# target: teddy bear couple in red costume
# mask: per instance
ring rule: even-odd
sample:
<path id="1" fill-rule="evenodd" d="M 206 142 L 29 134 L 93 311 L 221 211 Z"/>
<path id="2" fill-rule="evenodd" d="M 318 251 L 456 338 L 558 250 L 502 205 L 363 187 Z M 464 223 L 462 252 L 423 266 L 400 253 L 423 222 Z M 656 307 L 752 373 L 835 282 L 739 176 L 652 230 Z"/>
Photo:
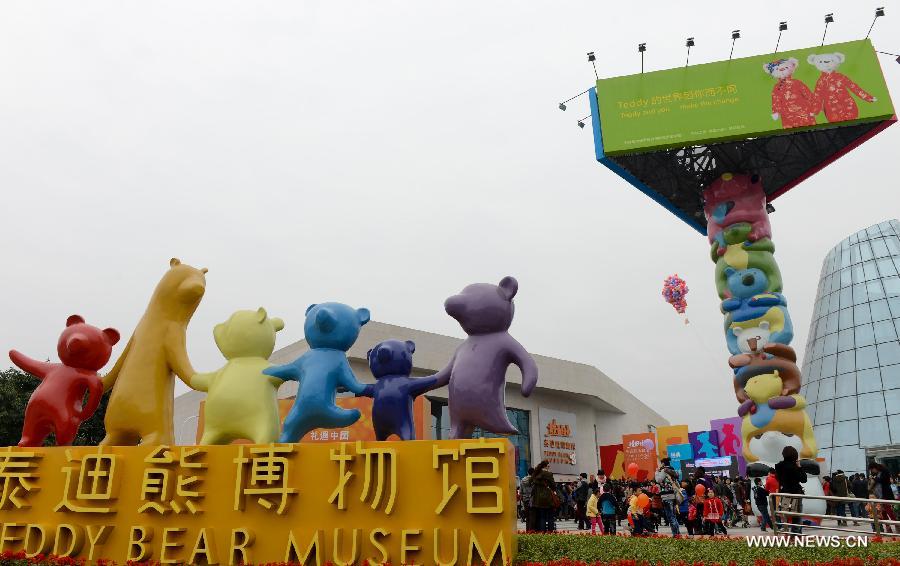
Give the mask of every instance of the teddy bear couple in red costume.
<path id="1" fill-rule="evenodd" d="M 848 77 L 836 70 L 846 60 L 842 53 L 819 54 L 808 55 L 807 62 L 821 71 L 813 92 L 801 81 L 792 77 L 799 64 L 796 58 L 781 59 L 763 64 L 764 71 L 778 80 L 772 90 L 772 120 L 781 119 L 784 129 L 816 125 L 816 115 L 824 111 L 826 119 L 832 123 L 857 119 L 859 113 L 857 105 L 850 93 L 854 93 L 860 98 L 868 102 L 875 102 L 876 98 L 864 90 Z"/>

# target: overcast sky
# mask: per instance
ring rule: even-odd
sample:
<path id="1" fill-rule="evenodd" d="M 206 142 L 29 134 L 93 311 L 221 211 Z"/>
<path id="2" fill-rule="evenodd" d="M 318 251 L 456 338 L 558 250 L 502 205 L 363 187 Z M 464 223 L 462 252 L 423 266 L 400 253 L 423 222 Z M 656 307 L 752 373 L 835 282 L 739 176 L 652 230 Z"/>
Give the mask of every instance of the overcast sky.
<path id="1" fill-rule="evenodd" d="M 790 22 L 781 49 L 819 45 L 824 11 L 835 11 L 828 42 L 863 38 L 877 4 L 887 6 L 871 37 L 878 49 L 900 52 L 900 2 L 535 2 L 305 1 L 41 2 L 25 0 L 0 6 L 0 185 L 3 197 L 3 280 L 0 300 L 0 349 L 16 348 L 34 357 L 56 359 L 55 343 L 68 315 L 78 313 L 97 326 L 116 326 L 127 341 L 170 257 L 209 269 L 207 293 L 188 330 L 188 350 L 198 372 L 222 365 L 211 329 L 237 309 L 264 307 L 287 322 L 277 346 L 300 340 L 306 305 L 331 300 L 370 308 L 374 320 L 455 336 L 463 332 L 443 311 L 443 300 L 466 284 L 517 276 L 520 286 L 512 334 L 534 353 L 594 364 L 674 423 L 705 428 L 709 418 L 731 416 L 736 408 L 706 239 L 593 160 L 591 129 L 577 129 L 576 120 L 590 113 L 584 96 L 560 113 L 556 103 L 591 86 L 594 77 L 584 53 L 595 50 L 601 77 L 639 72 L 638 42 L 646 42 L 648 70 L 682 66 L 685 36 L 696 36 L 692 64 L 728 58 L 731 29 L 742 29 L 735 57 L 773 51 L 779 19 Z M 894 126 L 777 200 L 771 225 L 797 336 L 792 345 L 803 352 L 821 263 L 829 248 L 855 230 L 900 214 L 900 126 Z M 662 279 L 675 271 L 688 281 L 689 326 L 660 297 Z M 881 56 L 890 89 L 900 94 L 900 64 Z"/>

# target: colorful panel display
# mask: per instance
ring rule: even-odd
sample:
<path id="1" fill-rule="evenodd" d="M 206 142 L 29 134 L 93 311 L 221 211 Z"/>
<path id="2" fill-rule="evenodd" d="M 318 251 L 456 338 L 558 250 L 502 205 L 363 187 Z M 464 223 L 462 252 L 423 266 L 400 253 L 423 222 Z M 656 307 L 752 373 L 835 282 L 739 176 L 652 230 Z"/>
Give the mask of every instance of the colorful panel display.
<path id="1" fill-rule="evenodd" d="M 842 43 L 599 80 L 596 86 L 604 154 L 611 156 L 779 134 L 788 129 L 806 129 L 825 128 L 839 122 L 845 125 L 891 119 L 894 111 L 875 51 L 869 39 Z"/>
<path id="2" fill-rule="evenodd" d="M 734 417 L 710 420 L 710 430 L 715 431 L 718 435 L 718 447 L 720 456 L 734 456 L 737 462 L 740 475 L 745 474 L 747 463 L 742 454 L 742 443 L 740 435 L 742 420 L 738 415 Z"/>
<path id="3" fill-rule="evenodd" d="M 681 471 L 681 462 L 685 460 L 693 460 L 693 452 L 692 445 L 689 443 L 677 444 L 672 444 L 667 447 L 667 456 L 670 460 L 670 464 L 680 475 Z"/>
<path id="4" fill-rule="evenodd" d="M 668 426 L 661 426 L 656 429 L 657 441 L 657 452 L 660 459 L 668 456 L 667 447 L 676 444 L 681 444 L 689 442 L 689 434 L 688 425 L 670 425 Z"/>
<path id="5" fill-rule="evenodd" d="M 715 431 L 699 431 L 689 433 L 689 440 L 692 447 L 694 458 L 714 458 L 719 457 L 718 448 L 718 433 Z"/>
<path id="6" fill-rule="evenodd" d="M 601 468 L 610 479 L 621 479 L 625 476 L 624 469 L 624 453 L 623 446 L 620 442 L 619 444 L 601 445 L 598 447 L 600 456 Z"/>
<path id="7" fill-rule="evenodd" d="M 638 466 L 638 473 L 637 480 L 643 481 L 652 476 L 657 466 L 657 455 L 655 435 L 652 433 L 642 433 L 640 434 L 628 434 L 622 436 L 623 444 L 625 469 L 628 469 L 629 464 L 634 463 Z"/>

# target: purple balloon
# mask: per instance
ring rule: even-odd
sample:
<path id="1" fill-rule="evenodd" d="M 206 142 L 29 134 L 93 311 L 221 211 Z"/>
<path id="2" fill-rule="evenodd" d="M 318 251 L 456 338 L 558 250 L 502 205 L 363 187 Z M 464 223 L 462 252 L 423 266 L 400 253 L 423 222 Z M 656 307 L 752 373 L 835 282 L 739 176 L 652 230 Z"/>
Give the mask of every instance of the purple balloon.
<path id="1" fill-rule="evenodd" d="M 499 286 L 485 283 L 469 285 L 459 294 L 445 300 L 445 311 L 457 321 L 468 336 L 458 348 L 447 366 L 434 376 L 438 378 L 435 387 L 449 385 L 449 408 L 452 438 L 470 438 L 475 427 L 497 434 L 519 434 L 507 417 L 505 399 L 506 369 L 511 364 L 517 365 L 522 372 L 522 395 L 528 397 L 537 383 L 538 371 L 534 358 L 508 333 L 514 314 L 513 297 L 517 294 L 518 284 L 515 278 L 509 276 L 502 279 Z"/>

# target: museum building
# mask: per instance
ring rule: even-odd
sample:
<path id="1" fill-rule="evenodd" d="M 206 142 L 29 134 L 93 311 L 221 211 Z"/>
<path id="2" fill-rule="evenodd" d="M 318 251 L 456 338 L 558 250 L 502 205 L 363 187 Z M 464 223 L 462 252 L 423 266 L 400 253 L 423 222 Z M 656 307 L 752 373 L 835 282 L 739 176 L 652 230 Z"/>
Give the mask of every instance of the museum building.
<path id="1" fill-rule="evenodd" d="M 520 390 L 521 376 L 516 366 L 510 366 L 507 375 L 506 398 L 507 414 L 521 434 L 509 437 L 516 450 L 516 474 L 522 478 L 529 467 L 546 458 L 558 481 L 573 479 L 580 472 L 594 473 L 599 467 L 598 446 L 620 442 L 622 433 L 645 432 L 670 423 L 597 368 L 586 364 L 534 355 L 540 373 L 538 383 L 530 397 L 523 397 Z M 348 353 L 351 368 L 360 381 L 368 383 L 375 381 L 369 370 L 366 355 L 369 349 L 385 339 L 412 340 L 416 345 L 413 375 L 419 377 L 433 374 L 446 366 L 462 339 L 371 321 L 361 329 L 360 336 Z M 426 402 L 416 406 L 422 438 L 445 439 L 449 437 L 450 427 L 446 387 L 425 394 Z M 175 425 L 177 442 L 185 444 L 195 443 L 202 423 L 202 403 L 207 394 L 191 390 L 175 398 Z M 306 342 L 301 340 L 275 351 L 270 359 L 274 365 L 293 361 L 308 349 Z M 284 407 L 289 405 L 297 390 L 297 382 L 285 382 L 277 393 Z M 333 431 L 330 440 L 355 440 L 353 431 Z M 328 440 L 312 432 L 303 441 Z M 340 394 L 337 402 L 349 401 L 353 394 Z M 475 436 L 491 436 L 476 430 Z"/>

